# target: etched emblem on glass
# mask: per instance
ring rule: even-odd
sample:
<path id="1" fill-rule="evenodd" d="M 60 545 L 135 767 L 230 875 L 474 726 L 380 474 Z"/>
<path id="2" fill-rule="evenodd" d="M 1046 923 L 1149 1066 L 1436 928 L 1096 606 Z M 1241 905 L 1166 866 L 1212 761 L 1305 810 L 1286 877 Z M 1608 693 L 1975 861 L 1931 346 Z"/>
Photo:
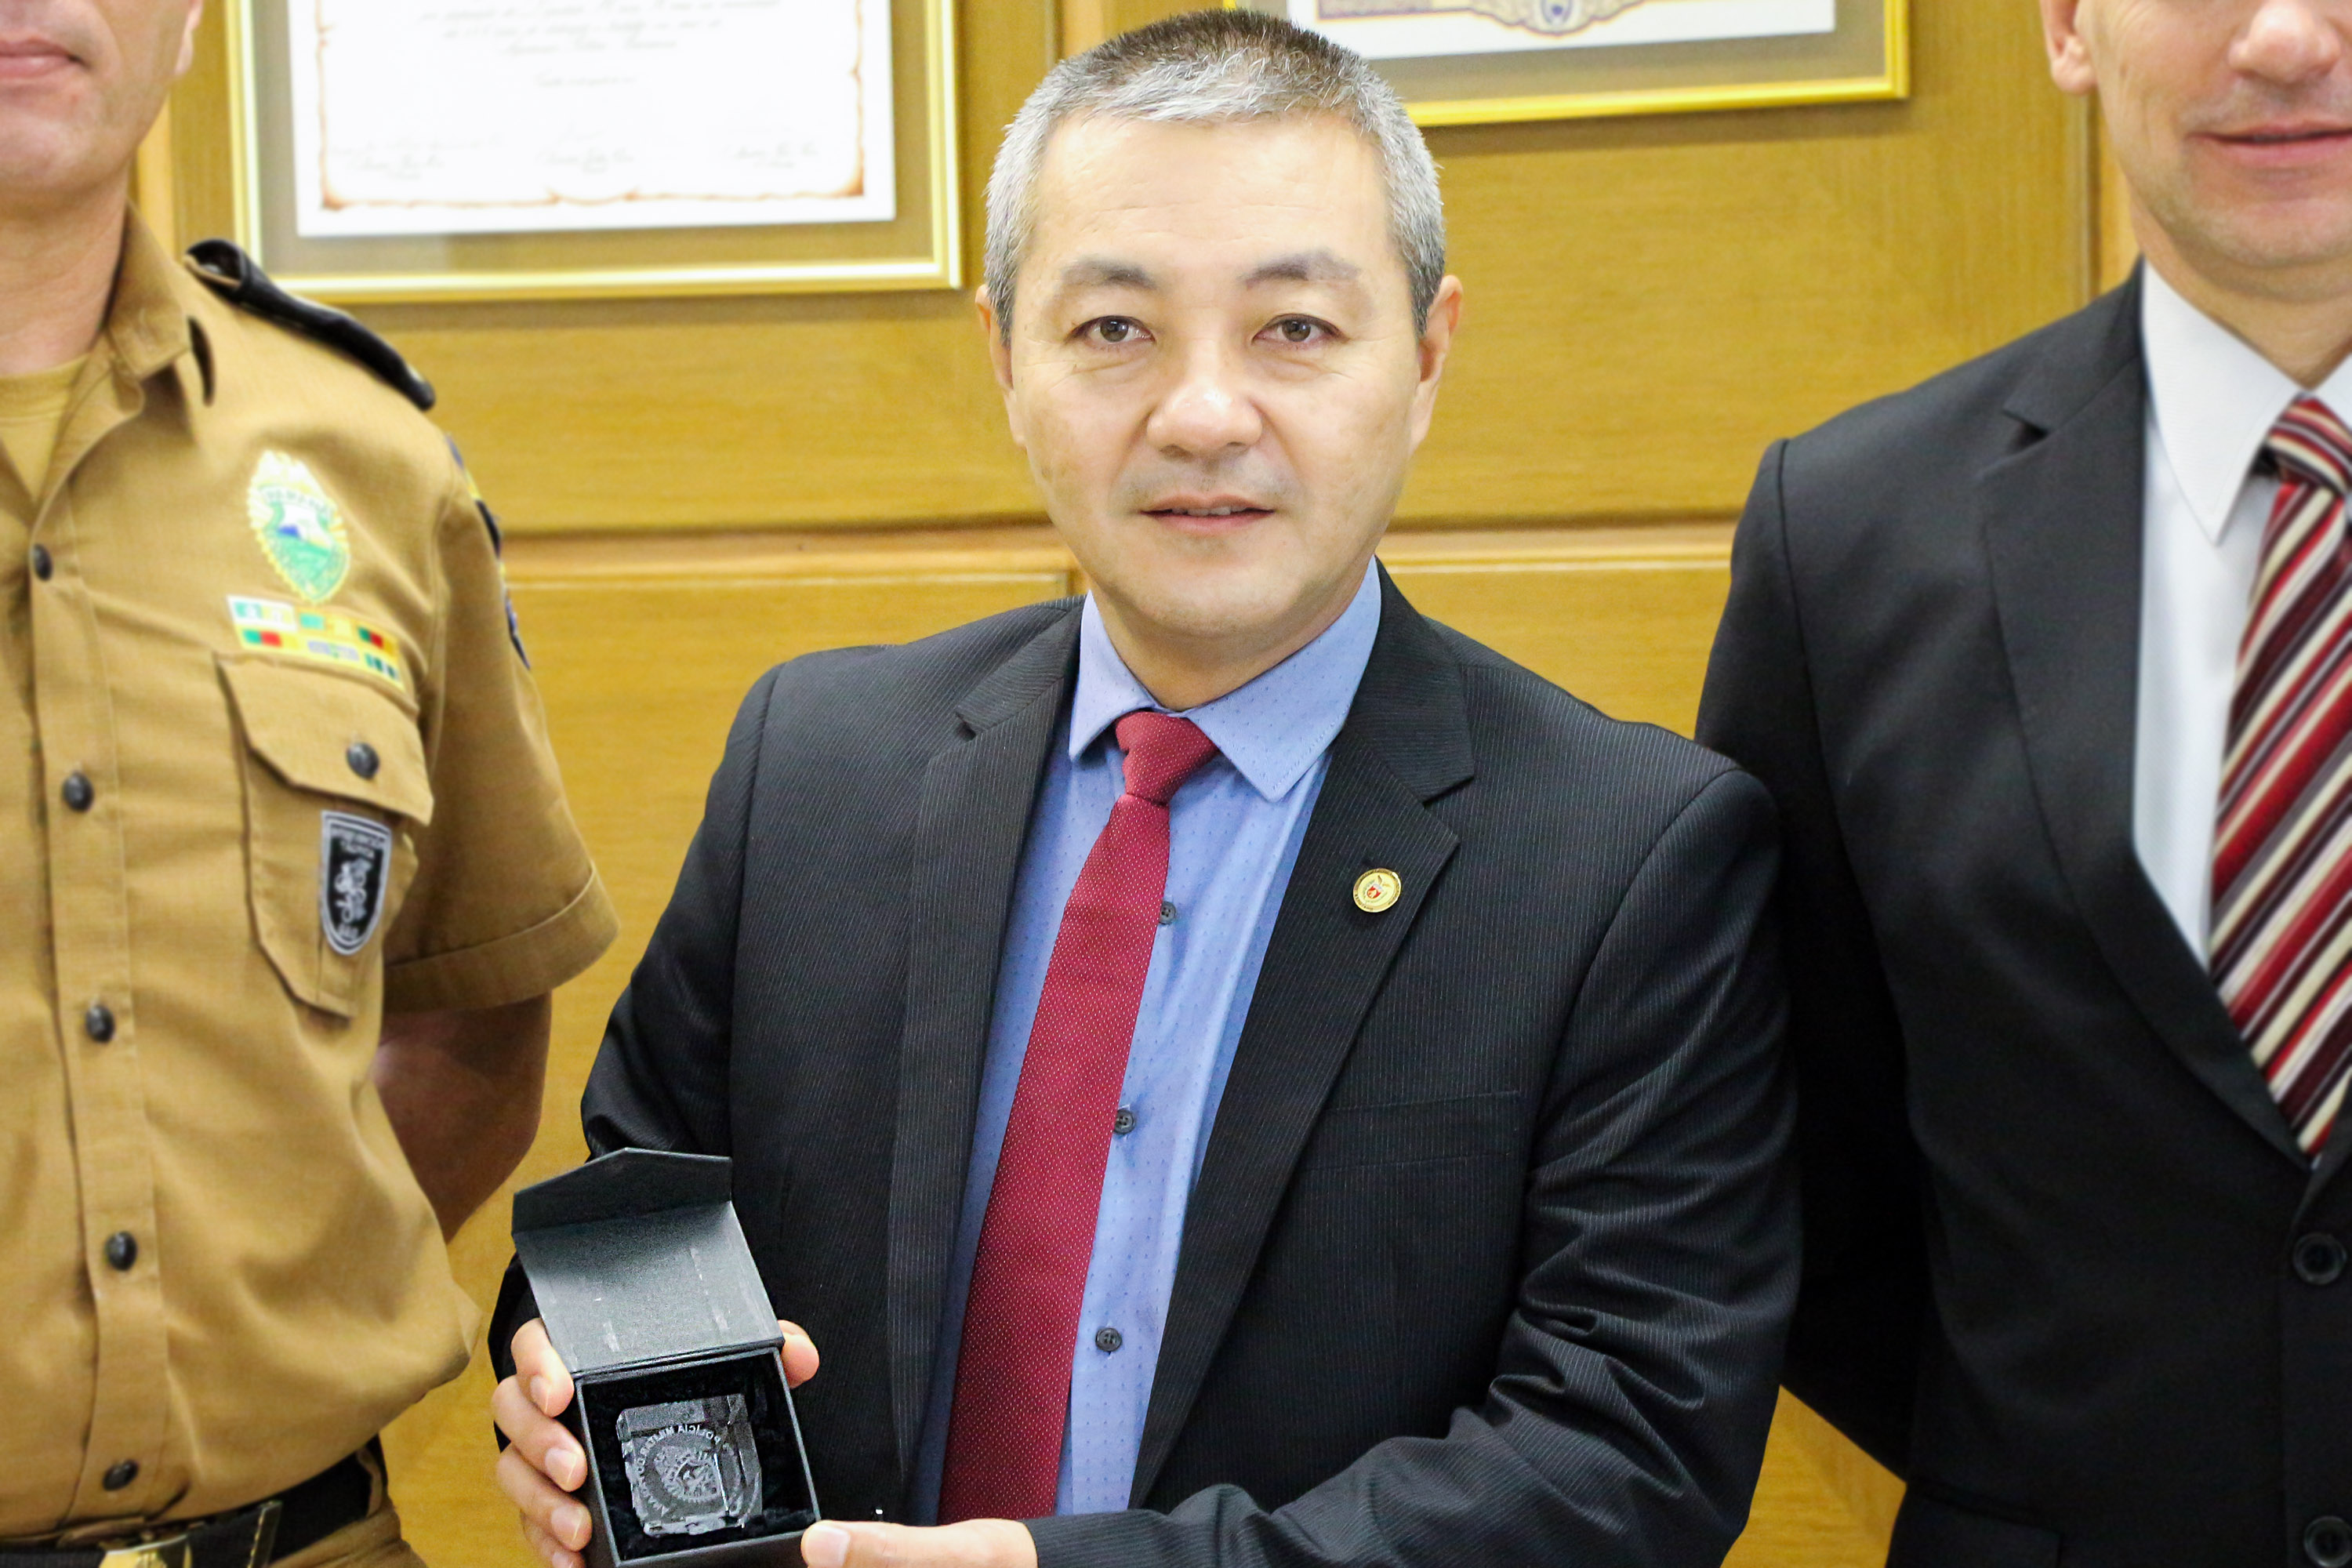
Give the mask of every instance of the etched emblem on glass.
<path id="1" fill-rule="evenodd" d="M 742 1395 L 730 1394 L 635 1407 L 623 1412 L 617 1423 L 633 1506 L 647 1536 L 696 1535 L 746 1526 L 760 1509 L 762 1498 L 761 1472 L 752 1428 Z"/>

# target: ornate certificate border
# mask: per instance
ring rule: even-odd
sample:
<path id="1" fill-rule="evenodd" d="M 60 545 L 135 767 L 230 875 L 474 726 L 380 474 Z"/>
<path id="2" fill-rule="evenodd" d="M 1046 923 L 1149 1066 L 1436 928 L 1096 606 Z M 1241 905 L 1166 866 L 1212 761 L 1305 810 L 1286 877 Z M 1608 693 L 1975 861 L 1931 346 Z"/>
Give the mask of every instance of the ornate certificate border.
<path id="1" fill-rule="evenodd" d="M 1409 58 L 1374 62 L 1404 98 L 1417 124 L 1435 126 L 1766 108 L 1901 99 L 1909 97 L 1908 0 L 1837 0 L 1835 31 L 1817 37 L 1739 39 L 1692 44 L 1649 44 L 1485 56 Z M 1223 0 L 1227 6 L 1285 13 L 1284 0 Z"/>
<path id="2" fill-rule="evenodd" d="M 372 238 L 306 238 L 294 233 L 288 138 L 269 131 L 290 112 L 291 86 L 282 62 L 282 43 L 257 11 L 275 0 L 228 0 L 225 10 L 233 223 L 237 240 L 286 287 L 313 298 L 343 302 L 530 300 L 955 289 L 963 285 L 956 133 L 954 0 L 890 0 L 898 217 L 879 222 L 516 235 L 438 235 Z"/>

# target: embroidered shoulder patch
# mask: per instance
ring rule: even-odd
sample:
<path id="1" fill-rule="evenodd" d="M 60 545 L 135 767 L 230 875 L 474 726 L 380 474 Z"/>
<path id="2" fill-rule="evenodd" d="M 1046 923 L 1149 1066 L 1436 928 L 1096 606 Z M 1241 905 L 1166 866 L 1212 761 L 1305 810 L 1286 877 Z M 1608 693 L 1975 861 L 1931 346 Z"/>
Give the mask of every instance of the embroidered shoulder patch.
<path id="1" fill-rule="evenodd" d="M 351 814 L 331 810 L 323 812 L 320 864 L 320 914 L 322 933 L 331 950 L 347 958 L 360 952 L 373 935 L 382 913 L 390 876 L 393 839 L 389 830 L 375 821 Z"/>
<path id="2" fill-rule="evenodd" d="M 301 607 L 282 601 L 231 595 L 227 602 L 238 641 L 244 647 L 278 652 L 373 674 L 396 688 L 408 689 L 396 640 L 383 631 L 358 618 L 336 612 Z"/>
<path id="3" fill-rule="evenodd" d="M 505 574 L 502 553 L 502 531 L 488 502 L 467 465 L 453 437 L 445 437 L 461 476 L 465 480 L 472 501 L 485 524 L 493 552 L 499 564 L 505 615 L 511 645 L 526 668 L 531 668 L 530 660 L 520 636 L 519 620 Z"/>

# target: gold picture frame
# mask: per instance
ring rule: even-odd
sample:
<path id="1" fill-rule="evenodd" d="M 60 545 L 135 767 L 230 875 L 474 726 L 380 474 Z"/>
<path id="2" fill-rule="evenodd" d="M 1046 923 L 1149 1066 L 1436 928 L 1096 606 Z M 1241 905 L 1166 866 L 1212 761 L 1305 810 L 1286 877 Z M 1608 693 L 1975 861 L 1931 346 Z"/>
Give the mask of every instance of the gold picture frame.
<path id="1" fill-rule="evenodd" d="M 287 289 L 341 304 L 707 296 L 960 289 L 963 284 L 957 140 L 955 0 L 889 0 L 896 216 L 874 221 L 697 228 L 656 228 L 536 233 L 479 233 L 322 238 L 295 233 L 289 125 L 292 111 L 282 10 L 268 11 L 278 0 L 226 0 L 224 11 L 229 218 L 237 241 Z"/>
<path id="2" fill-rule="evenodd" d="M 1826 34 L 1584 48 L 1536 49 L 1508 54 L 1466 54 L 1374 59 L 1374 64 L 1403 97 L 1415 121 L 1424 127 L 1754 109 L 1906 99 L 1909 95 L 1908 0 L 1835 0 L 1835 27 Z M 1286 0 L 1223 0 L 1226 6 L 1289 15 Z M 1644 5 L 1673 5 L 1676 0 L 1643 0 Z"/>

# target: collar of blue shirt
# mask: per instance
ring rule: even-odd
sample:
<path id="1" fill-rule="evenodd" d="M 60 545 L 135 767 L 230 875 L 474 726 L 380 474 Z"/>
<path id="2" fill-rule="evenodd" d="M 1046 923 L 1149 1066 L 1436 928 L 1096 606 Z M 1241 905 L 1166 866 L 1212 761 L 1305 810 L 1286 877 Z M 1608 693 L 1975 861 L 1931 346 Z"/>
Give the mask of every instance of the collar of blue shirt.
<path id="1" fill-rule="evenodd" d="M 1267 802 L 1280 800 L 1300 781 L 1338 736 L 1360 681 L 1379 627 L 1381 601 L 1377 563 L 1368 563 L 1362 582 L 1345 612 L 1314 641 L 1239 689 L 1183 713 L 1205 732 L 1237 773 Z M 1140 708 L 1171 712 L 1153 699 L 1115 650 L 1091 594 L 1082 610 L 1077 680 L 1069 731 L 1069 757 L 1076 763 L 1121 717 Z"/>

